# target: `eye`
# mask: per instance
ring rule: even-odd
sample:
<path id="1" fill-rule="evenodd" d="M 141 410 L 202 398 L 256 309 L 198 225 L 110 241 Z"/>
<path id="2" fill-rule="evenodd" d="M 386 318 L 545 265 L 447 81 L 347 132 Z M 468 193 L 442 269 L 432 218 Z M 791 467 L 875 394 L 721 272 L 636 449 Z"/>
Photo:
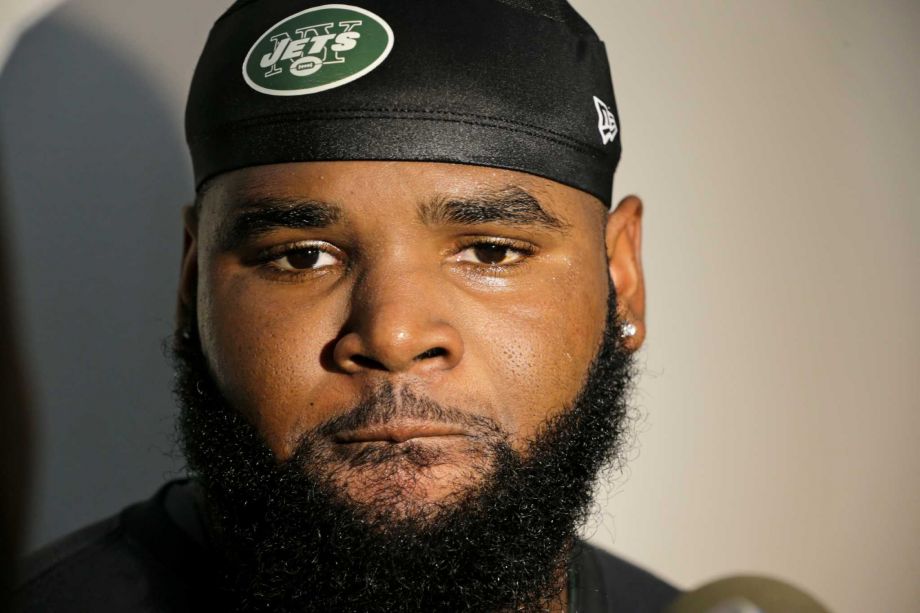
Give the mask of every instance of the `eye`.
<path id="1" fill-rule="evenodd" d="M 513 247 L 509 245 L 496 242 L 481 242 L 470 246 L 459 253 L 458 257 L 458 261 L 495 266 L 510 265 L 522 259 L 525 255 L 524 250 Z"/>
<path id="2" fill-rule="evenodd" d="M 331 254 L 317 247 L 305 247 L 290 250 L 285 252 L 274 258 L 269 262 L 272 266 L 281 270 L 289 272 L 298 272 L 308 270 L 314 270 L 334 265 L 338 262 L 337 258 Z"/>

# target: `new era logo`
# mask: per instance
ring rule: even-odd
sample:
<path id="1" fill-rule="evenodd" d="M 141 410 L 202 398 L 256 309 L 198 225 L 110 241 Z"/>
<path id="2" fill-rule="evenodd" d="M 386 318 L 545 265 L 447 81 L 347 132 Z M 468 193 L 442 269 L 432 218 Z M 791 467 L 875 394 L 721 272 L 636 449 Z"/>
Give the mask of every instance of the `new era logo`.
<path id="1" fill-rule="evenodd" d="M 614 141 L 618 133 L 618 127 L 614 115 L 609 106 L 595 95 L 594 100 L 598 115 L 598 127 L 604 146 Z"/>

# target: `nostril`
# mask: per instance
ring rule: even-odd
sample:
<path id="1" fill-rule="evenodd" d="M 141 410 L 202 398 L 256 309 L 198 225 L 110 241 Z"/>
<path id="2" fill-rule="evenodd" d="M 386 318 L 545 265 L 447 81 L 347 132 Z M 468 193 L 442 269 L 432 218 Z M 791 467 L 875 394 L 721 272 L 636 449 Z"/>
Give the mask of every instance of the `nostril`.
<path id="1" fill-rule="evenodd" d="M 362 368 L 377 370 L 386 370 L 386 367 L 380 362 L 372 358 L 359 354 L 351 355 L 351 361 Z"/>
<path id="2" fill-rule="evenodd" d="M 440 347 L 436 347 L 428 350 L 422 353 L 415 357 L 415 361 L 420 361 L 437 357 L 440 357 L 448 355 L 446 349 Z"/>

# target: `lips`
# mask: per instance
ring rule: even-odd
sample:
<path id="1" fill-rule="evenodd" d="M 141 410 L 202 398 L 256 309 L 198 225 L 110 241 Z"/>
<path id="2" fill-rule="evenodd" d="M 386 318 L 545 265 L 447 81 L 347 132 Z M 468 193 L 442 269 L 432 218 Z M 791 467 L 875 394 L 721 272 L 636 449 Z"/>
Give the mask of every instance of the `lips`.
<path id="1" fill-rule="evenodd" d="M 394 421 L 340 432 L 332 436 L 335 442 L 341 444 L 376 442 L 402 443 L 414 439 L 470 436 L 466 430 L 456 425 L 437 422 L 421 421 Z"/>

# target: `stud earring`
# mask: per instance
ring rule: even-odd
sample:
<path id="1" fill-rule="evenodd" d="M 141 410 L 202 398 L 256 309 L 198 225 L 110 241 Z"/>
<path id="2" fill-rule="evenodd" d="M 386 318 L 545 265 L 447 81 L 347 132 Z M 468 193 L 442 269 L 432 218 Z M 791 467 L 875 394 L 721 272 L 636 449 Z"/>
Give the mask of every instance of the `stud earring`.
<path id="1" fill-rule="evenodd" d="M 636 325 L 630 322 L 626 322 L 621 325 L 621 337 L 627 338 L 635 336 L 637 332 L 637 328 Z"/>

